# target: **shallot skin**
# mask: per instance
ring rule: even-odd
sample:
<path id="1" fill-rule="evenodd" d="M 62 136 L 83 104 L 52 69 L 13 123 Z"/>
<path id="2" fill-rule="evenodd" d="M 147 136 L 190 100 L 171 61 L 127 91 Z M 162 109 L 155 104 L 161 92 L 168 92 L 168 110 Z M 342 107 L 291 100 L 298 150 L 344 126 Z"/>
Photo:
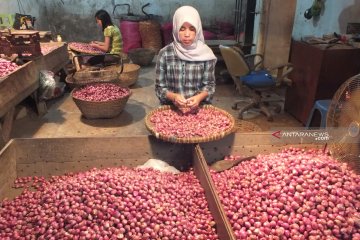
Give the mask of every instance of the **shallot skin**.
<path id="1" fill-rule="evenodd" d="M 295 148 L 289 148 L 281 152 L 264 155 L 258 155 L 256 159 L 244 162 L 229 170 L 219 173 L 212 172 L 212 176 L 220 196 L 221 201 L 236 235 L 238 239 L 342 239 L 358 239 L 360 232 L 360 176 L 348 168 L 346 164 L 337 161 L 327 154 L 315 149 L 306 150 Z M 236 160 L 237 156 L 231 156 L 227 158 Z"/>

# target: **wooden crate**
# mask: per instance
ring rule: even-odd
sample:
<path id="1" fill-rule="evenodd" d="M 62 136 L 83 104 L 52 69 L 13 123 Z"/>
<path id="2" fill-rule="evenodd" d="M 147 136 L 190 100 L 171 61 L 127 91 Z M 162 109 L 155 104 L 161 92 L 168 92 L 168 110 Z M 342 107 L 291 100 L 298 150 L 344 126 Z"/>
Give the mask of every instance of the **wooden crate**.
<path id="1" fill-rule="evenodd" d="M 0 118 L 4 118 L 2 129 L 2 138 L 6 143 L 9 139 L 12 123 L 14 117 L 13 114 L 15 106 L 18 104 L 37 90 L 39 86 L 39 78 L 41 70 L 49 70 L 55 72 L 57 72 L 63 68 L 68 62 L 68 55 L 65 43 L 50 43 L 56 47 L 54 50 L 42 56 L 37 57 L 23 65 L 13 72 L 1 78 L 0 79 Z"/>
<path id="2" fill-rule="evenodd" d="M 222 159 L 225 155 L 236 154 L 243 156 L 276 152 L 290 146 L 266 133 L 237 133 L 229 135 L 223 139 L 207 143 L 197 144 L 178 144 L 160 141 L 152 136 L 89 138 L 55 138 L 13 139 L 0 151 L 0 199 L 11 198 L 18 195 L 20 190 L 11 187 L 17 177 L 34 176 L 45 176 L 60 175 L 71 172 L 85 171 L 95 167 L 100 168 L 124 166 L 133 167 L 144 164 L 149 158 L 162 159 L 178 169 L 185 171 L 192 167 L 204 190 L 212 214 L 216 223 L 218 236 L 223 240 L 229 240 L 236 239 L 221 203 L 208 170 L 207 163 Z M 300 144 L 301 139 L 297 143 L 290 145 L 306 148 L 323 147 L 322 145 Z"/>
<path id="3" fill-rule="evenodd" d="M 160 141 L 152 136 L 139 136 L 137 137 L 78 138 L 23 139 L 13 139 L 4 147 L 0 153 L 0 196 L 0 200 L 6 198 L 12 198 L 18 195 L 20 190 L 11 187 L 17 177 L 32 176 L 43 176 L 48 177 L 54 175 L 60 175 L 71 172 L 76 172 L 88 170 L 94 168 L 101 168 L 122 166 L 133 167 L 144 164 L 150 158 L 155 158 L 164 160 L 179 169 L 184 171 L 193 166 L 196 175 L 205 191 L 205 194 L 209 204 L 209 208 L 212 213 L 217 226 L 218 236 L 224 240 L 235 239 L 233 232 L 218 198 L 215 194 L 215 189 L 211 180 L 205 160 L 201 152 L 200 147 L 192 144 L 177 144 Z"/>

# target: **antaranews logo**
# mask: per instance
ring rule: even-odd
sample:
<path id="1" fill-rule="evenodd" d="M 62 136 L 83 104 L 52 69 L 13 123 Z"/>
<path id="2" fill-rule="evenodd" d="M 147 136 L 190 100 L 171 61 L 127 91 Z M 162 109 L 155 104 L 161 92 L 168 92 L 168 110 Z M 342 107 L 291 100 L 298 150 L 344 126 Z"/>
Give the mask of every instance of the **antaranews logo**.
<path id="1" fill-rule="evenodd" d="M 289 143 L 297 142 L 310 143 L 315 143 L 324 142 L 324 143 L 340 141 L 353 142 L 359 142 L 359 134 L 350 134 L 349 129 L 345 128 L 320 129 L 306 130 L 302 128 L 294 129 L 289 129 L 273 130 L 271 134 L 274 141 L 279 141 Z"/>

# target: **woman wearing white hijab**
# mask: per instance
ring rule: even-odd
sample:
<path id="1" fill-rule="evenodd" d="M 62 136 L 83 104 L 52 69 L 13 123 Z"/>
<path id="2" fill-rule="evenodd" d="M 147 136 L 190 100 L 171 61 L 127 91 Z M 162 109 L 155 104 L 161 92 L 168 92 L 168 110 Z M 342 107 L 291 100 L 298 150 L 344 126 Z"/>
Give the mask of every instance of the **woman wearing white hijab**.
<path id="1" fill-rule="evenodd" d="M 190 6 L 183 6 L 176 10 L 173 17 L 173 35 L 174 41 L 159 51 L 156 67 L 156 77 L 155 90 L 156 94 L 159 99 L 161 104 L 173 104 L 180 108 L 194 108 L 198 107 L 200 103 L 210 103 L 213 94 L 215 90 L 215 70 L 216 58 L 211 49 L 205 44 L 200 17 L 198 11 L 194 8 Z"/>

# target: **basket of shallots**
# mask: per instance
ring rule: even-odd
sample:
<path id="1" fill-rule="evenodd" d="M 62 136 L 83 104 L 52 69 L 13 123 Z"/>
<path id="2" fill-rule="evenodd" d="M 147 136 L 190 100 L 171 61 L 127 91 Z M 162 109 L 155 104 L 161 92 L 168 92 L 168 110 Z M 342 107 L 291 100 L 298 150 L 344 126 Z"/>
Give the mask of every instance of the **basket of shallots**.
<path id="1" fill-rule="evenodd" d="M 166 105 L 158 108 L 148 113 L 145 119 L 145 125 L 152 135 L 162 140 L 177 143 L 196 143 L 214 141 L 222 138 L 234 131 L 234 125 L 235 121 L 232 115 L 222 109 L 209 105 L 200 106 L 199 108 L 188 111 L 182 111 L 173 106 Z"/>
<path id="2" fill-rule="evenodd" d="M 93 54 L 104 54 L 105 52 L 100 50 L 96 48 L 91 46 L 90 44 L 81 42 L 70 42 L 68 45 L 68 47 L 72 50 L 80 53 Z"/>
<path id="3" fill-rule="evenodd" d="M 80 110 L 83 116 L 88 119 L 107 118 L 112 118 L 118 116 L 123 110 L 131 94 L 130 89 L 119 84 L 113 83 L 95 83 L 75 88 L 71 93 L 73 100 Z"/>

